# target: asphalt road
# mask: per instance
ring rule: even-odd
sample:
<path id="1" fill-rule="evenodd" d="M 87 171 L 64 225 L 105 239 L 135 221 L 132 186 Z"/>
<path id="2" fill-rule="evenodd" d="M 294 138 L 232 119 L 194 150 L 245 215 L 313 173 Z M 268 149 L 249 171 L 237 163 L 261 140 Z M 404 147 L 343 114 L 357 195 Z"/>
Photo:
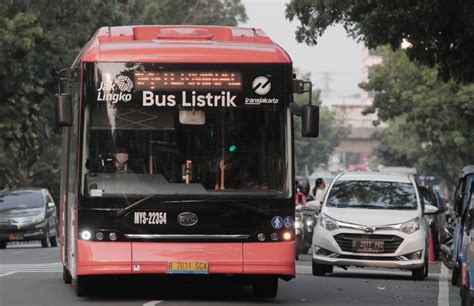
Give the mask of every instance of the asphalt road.
<path id="1" fill-rule="evenodd" d="M 197 281 L 173 282 L 165 282 L 154 278 L 131 281 L 115 281 L 112 285 L 103 282 L 94 284 L 94 296 L 85 298 L 77 298 L 72 287 L 63 283 L 58 248 L 42 249 L 38 243 L 28 245 L 10 245 L 6 250 L 0 250 L 0 305 L 113 305 L 220 305 L 224 304 L 233 305 L 262 305 L 275 304 L 298 305 L 460 305 L 458 291 L 448 286 L 448 271 L 436 264 L 430 265 L 430 275 L 426 281 L 412 281 L 410 272 L 396 270 L 366 269 L 351 268 L 347 271 L 335 267 L 334 273 L 324 277 L 316 277 L 311 274 L 311 255 L 302 255 L 297 263 L 297 277 L 289 282 L 281 281 L 277 298 L 273 300 L 260 300 L 253 297 L 249 287 L 218 283 L 205 283 Z"/>

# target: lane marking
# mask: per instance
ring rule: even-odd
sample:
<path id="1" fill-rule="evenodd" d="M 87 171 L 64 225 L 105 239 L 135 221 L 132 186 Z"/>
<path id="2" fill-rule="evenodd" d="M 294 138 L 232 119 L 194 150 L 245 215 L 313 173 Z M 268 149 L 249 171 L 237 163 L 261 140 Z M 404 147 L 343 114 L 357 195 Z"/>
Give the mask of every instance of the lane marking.
<path id="1" fill-rule="evenodd" d="M 146 303 L 143 304 L 143 306 L 153 306 L 159 304 L 163 302 L 162 300 L 156 300 L 154 301 L 150 301 Z"/>
<path id="2" fill-rule="evenodd" d="M 61 262 L 55 262 L 53 263 L 28 264 L 0 264 L 0 273 L 15 272 L 61 272 L 62 270 L 62 266 Z"/>
<path id="3" fill-rule="evenodd" d="M 2 277 L 14 274 L 17 272 L 6 272 L 8 273 L 0 274 L 0 277 Z"/>
<path id="4" fill-rule="evenodd" d="M 438 305 L 447 306 L 449 305 L 449 271 L 442 263 L 441 268 L 441 274 L 439 277 L 439 286 L 438 301 Z"/>

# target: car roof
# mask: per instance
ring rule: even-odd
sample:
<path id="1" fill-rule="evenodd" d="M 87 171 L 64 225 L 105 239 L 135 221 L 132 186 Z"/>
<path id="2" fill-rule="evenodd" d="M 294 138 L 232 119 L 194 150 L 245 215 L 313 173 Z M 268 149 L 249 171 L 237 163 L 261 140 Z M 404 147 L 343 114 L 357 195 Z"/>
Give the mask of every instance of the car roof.
<path id="1" fill-rule="evenodd" d="M 392 182 L 411 183 L 410 178 L 413 178 L 413 176 L 408 174 L 400 173 L 392 173 L 370 172 L 343 172 L 337 179 L 338 181 L 342 180 L 346 181 L 350 180 L 369 181 L 381 181 Z"/>

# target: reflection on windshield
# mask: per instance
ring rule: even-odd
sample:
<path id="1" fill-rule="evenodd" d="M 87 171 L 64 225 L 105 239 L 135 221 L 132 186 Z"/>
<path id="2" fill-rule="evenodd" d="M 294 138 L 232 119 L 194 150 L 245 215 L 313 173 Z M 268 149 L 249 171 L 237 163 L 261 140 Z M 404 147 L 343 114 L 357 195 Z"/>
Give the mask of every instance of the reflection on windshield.
<path id="1" fill-rule="evenodd" d="M 15 191 L 13 192 L 9 192 L 0 194 L 0 210 L 19 209 L 25 209 L 38 208 L 43 207 L 44 204 L 41 192 L 37 191 Z"/>
<path id="2" fill-rule="evenodd" d="M 111 194 L 148 194 L 157 193 L 176 194 L 183 193 L 190 194 L 228 190 L 236 191 L 249 190 L 258 191 L 267 190 L 282 191 L 285 182 L 284 145 L 282 117 L 284 112 L 275 106 L 225 109 L 221 108 L 205 109 L 205 125 L 184 125 L 179 122 L 179 108 L 163 108 L 147 109 L 146 113 L 139 107 L 116 105 L 112 111 L 115 115 L 111 116 L 110 103 L 88 105 L 91 119 L 88 132 L 89 150 L 86 162 L 88 172 L 86 176 L 86 186 L 89 191 L 99 189 Z"/>
<path id="3" fill-rule="evenodd" d="M 342 208 L 359 208 L 382 209 L 417 209 L 417 201 L 414 188 L 412 184 L 408 183 L 373 181 L 337 181 L 333 186 L 330 192 L 327 202 L 327 206 Z"/>

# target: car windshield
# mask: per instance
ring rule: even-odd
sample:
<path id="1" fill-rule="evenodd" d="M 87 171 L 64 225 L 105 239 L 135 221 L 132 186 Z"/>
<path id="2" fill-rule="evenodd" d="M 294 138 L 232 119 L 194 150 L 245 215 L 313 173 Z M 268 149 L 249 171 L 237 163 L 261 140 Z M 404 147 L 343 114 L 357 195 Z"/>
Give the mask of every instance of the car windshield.
<path id="1" fill-rule="evenodd" d="M 42 196 L 41 192 L 37 191 L 14 191 L 12 192 L 7 192 L 0 195 L 0 211 L 15 209 L 23 209 L 40 208 L 44 205 Z"/>
<path id="2" fill-rule="evenodd" d="M 389 182 L 383 181 L 372 181 L 342 180 L 334 183 L 330 191 L 326 205 L 329 207 L 346 208 L 358 208 L 381 209 L 417 209 L 417 199 L 412 183 Z"/>

